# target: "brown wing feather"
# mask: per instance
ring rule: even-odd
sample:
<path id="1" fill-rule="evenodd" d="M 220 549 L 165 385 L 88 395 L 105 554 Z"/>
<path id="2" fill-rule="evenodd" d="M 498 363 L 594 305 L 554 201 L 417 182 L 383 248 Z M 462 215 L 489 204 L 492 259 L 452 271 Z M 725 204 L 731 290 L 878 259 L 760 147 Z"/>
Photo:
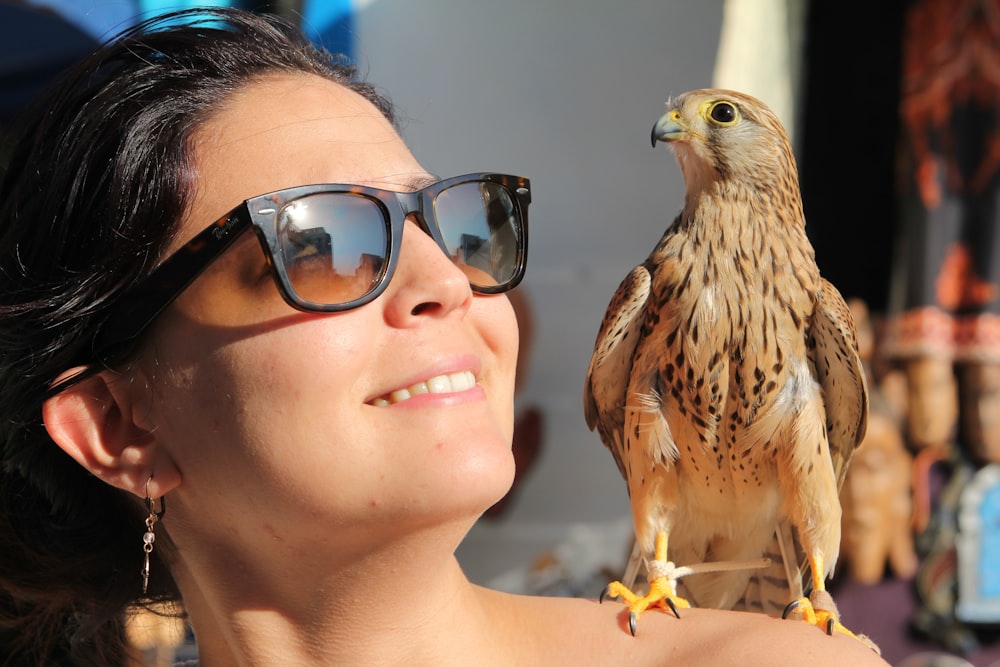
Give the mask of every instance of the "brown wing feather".
<path id="1" fill-rule="evenodd" d="M 868 394 L 865 372 L 859 355 L 855 326 L 848 306 L 837 289 L 822 278 L 811 326 L 810 341 L 813 361 L 819 383 L 823 391 L 830 451 L 839 487 L 843 482 L 851 456 L 864 437 L 867 428 Z"/>
<path id="2" fill-rule="evenodd" d="M 602 441 L 611 451 L 622 475 L 627 479 L 623 453 L 623 441 L 625 397 L 644 310 L 650 290 L 651 278 L 647 269 L 642 265 L 634 268 L 620 284 L 604 316 L 587 373 L 584 390 L 584 409 L 587 425 L 592 430 L 597 430 Z"/>

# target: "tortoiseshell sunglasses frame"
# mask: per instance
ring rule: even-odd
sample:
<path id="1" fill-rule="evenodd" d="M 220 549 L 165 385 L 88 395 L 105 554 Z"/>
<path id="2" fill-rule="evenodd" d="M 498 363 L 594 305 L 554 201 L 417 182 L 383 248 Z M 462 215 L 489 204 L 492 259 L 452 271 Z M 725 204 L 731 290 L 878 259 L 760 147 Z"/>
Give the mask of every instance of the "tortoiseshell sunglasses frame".
<path id="1" fill-rule="evenodd" d="M 348 184 L 315 184 L 284 189 L 250 198 L 214 222 L 163 261 L 147 278 L 123 295 L 93 339 L 92 359 L 106 363 L 124 356 L 160 313 L 182 293 L 200 274 L 248 229 L 254 230 L 279 291 L 286 302 L 295 309 L 308 312 L 336 313 L 356 308 L 377 298 L 388 285 L 397 265 L 405 219 L 412 214 L 417 223 L 442 249 L 446 247 L 439 226 L 432 213 L 434 200 L 441 193 L 458 185 L 478 182 L 498 184 L 510 194 L 514 207 L 517 242 L 514 272 L 510 278 L 496 285 L 472 286 L 474 291 L 483 294 L 502 293 L 515 287 L 523 277 L 527 259 L 528 225 L 528 206 L 531 200 L 529 179 L 518 176 L 486 172 L 463 175 L 438 181 L 420 190 L 405 192 Z M 387 248 L 381 271 L 370 290 L 360 297 L 343 303 L 323 304 L 307 301 L 296 296 L 282 261 L 275 222 L 278 212 L 291 201 L 317 193 L 341 193 L 365 196 L 379 205 L 387 231 Z"/>

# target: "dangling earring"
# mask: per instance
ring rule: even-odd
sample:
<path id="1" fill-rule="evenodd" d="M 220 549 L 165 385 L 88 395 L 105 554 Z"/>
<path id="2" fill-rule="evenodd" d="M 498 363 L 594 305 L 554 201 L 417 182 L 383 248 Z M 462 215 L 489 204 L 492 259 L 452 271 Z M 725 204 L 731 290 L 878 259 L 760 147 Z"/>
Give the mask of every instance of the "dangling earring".
<path id="1" fill-rule="evenodd" d="M 155 533 L 154 528 L 156 523 L 161 520 L 165 513 L 165 497 L 161 496 L 159 500 L 160 509 L 157 513 L 155 509 L 153 500 L 149 495 L 149 483 L 152 479 L 152 474 L 147 480 L 146 484 L 145 503 L 147 509 L 148 515 L 145 520 L 146 531 L 143 537 L 143 549 L 145 553 L 144 564 L 142 571 L 142 594 L 146 596 L 150 570 L 150 554 L 154 551 Z"/>

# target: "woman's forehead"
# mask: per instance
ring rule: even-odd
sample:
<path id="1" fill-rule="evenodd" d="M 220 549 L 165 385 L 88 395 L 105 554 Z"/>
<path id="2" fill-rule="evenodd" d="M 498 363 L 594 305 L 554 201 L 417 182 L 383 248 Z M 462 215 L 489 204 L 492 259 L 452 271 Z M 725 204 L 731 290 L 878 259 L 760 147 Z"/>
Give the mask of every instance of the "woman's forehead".
<path id="1" fill-rule="evenodd" d="M 282 74 L 261 79 L 234 93 L 216 113 L 205 122 L 193 136 L 194 191 L 187 221 L 194 233 L 250 197 L 285 188 L 314 183 L 357 183 L 388 187 L 407 183 L 425 173 L 391 124 L 373 104 L 352 90 L 314 75 L 302 74 Z"/>

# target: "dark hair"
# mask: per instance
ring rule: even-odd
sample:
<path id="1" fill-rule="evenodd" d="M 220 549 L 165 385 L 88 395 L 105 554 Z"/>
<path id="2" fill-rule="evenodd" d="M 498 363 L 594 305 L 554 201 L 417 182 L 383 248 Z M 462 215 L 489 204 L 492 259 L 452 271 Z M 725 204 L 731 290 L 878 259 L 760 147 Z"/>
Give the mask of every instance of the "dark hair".
<path id="1" fill-rule="evenodd" d="M 124 665 L 127 651 L 123 628 L 126 609 L 143 601 L 177 599 L 178 594 L 162 563 L 155 563 L 148 596 L 141 596 L 143 513 L 137 499 L 94 478 L 50 441 L 40 411 L 55 378 L 73 367 L 93 364 L 90 341 L 118 296 L 155 267 L 188 204 L 192 186 L 190 137 L 235 91 L 268 74 L 286 72 L 314 74 L 346 86 L 370 100 L 394 123 L 391 105 L 347 63 L 313 46 L 296 28 L 274 17 L 235 10 L 199 10 L 167 15 L 139 24 L 74 66 L 27 116 L 0 186 L 0 576 L 0 665 Z"/>

